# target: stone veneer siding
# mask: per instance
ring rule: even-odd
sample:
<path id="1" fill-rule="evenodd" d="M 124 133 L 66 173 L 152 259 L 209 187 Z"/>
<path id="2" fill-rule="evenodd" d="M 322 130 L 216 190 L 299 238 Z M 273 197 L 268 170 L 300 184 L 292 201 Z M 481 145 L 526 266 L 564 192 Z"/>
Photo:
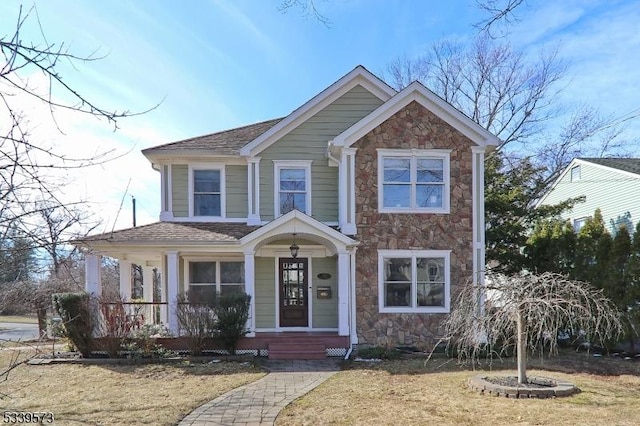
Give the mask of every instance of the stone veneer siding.
<path id="1" fill-rule="evenodd" d="M 414 101 L 356 142 L 356 209 L 357 239 L 361 242 L 356 253 L 356 318 L 359 343 L 375 345 L 403 345 L 432 346 L 440 335 L 442 322 L 446 314 L 410 314 L 380 313 L 378 303 L 378 249 L 416 249 L 451 250 L 451 288 L 452 300 L 457 286 L 470 281 L 473 267 L 472 254 L 472 142 L 448 124 Z M 450 214 L 378 214 L 377 148 L 415 149 L 451 149 L 450 164 Z"/>

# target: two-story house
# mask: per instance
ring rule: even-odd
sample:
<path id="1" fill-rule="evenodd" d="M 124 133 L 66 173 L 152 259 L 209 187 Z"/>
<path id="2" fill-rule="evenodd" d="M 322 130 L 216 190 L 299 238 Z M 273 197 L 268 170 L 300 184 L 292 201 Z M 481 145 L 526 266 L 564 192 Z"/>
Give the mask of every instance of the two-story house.
<path id="1" fill-rule="evenodd" d="M 484 209 L 483 172 L 485 151 L 498 144 L 498 139 L 416 81 L 398 93 L 360 65 L 285 117 L 145 149 L 143 153 L 159 173 L 161 185 L 161 215 L 157 223 L 85 238 L 88 292 L 100 293 L 99 256 L 114 256 L 126 268 L 131 262 L 144 266 L 146 276 L 153 267 L 161 269 L 163 300 L 167 302 L 163 317 L 173 332 L 178 330 L 174 300 L 186 290 L 206 298 L 241 290 L 252 296 L 248 336 L 258 349 L 273 350 L 278 339 L 301 334 L 337 337 L 328 345 L 344 351 L 353 344 L 432 344 L 437 337 L 442 319 L 449 311 L 457 286 L 483 281 L 484 257 Z M 121 289 L 128 292 L 126 278 Z"/>

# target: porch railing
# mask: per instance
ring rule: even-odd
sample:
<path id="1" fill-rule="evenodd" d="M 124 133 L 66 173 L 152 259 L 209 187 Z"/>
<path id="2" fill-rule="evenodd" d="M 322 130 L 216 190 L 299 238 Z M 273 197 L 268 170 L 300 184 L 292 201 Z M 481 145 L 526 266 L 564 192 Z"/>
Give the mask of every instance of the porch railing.
<path id="1" fill-rule="evenodd" d="M 105 302 L 100 304 L 104 311 L 104 307 L 111 311 L 118 309 L 123 309 L 122 315 L 126 315 L 127 322 L 133 330 L 141 328 L 144 324 L 157 324 L 166 323 L 168 304 L 167 302 Z"/>

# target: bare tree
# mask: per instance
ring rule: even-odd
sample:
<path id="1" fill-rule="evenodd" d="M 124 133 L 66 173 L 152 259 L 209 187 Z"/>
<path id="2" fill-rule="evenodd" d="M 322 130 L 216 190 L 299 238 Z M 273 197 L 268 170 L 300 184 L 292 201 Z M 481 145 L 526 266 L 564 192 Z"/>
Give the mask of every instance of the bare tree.
<path id="1" fill-rule="evenodd" d="M 300 10 L 304 16 L 309 16 L 328 27 L 331 22 L 324 14 L 319 11 L 314 0 L 282 0 L 281 4 L 279 5 L 278 10 L 282 12 L 286 12 L 292 8 L 296 8 Z"/>
<path id="2" fill-rule="evenodd" d="M 406 57 L 398 58 L 387 65 L 387 75 L 391 85 L 400 89 L 417 79 L 484 128 L 490 131 L 502 140 L 498 150 L 513 158 L 531 157 L 535 164 L 548 168 L 548 178 L 551 182 L 574 156 L 596 156 L 617 151 L 625 144 L 619 137 L 627 121 L 637 117 L 637 111 L 620 117 L 602 117 L 596 109 L 584 106 L 572 112 L 563 107 L 559 101 L 567 76 L 567 65 L 559 58 L 557 49 L 541 52 L 535 60 L 515 49 L 506 42 L 494 40 L 483 32 L 468 46 L 446 40 L 435 43 L 423 56 L 411 59 Z M 549 131 L 550 125 L 562 117 L 568 117 L 557 132 Z"/>
<path id="3" fill-rule="evenodd" d="M 516 348 L 518 368 L 518 383 L 527 383 L 526 370 L 527 351 L 541 350 L 553 354 L 557 352 L 559 334 L 564 332 L 574 335 L 579 335 L 591 343 L 601 343 L 618 336 L 622 330 L 619 314 L 612 302 L 603 296 L 601 291 L 586 283 L 569 279 L 559 274 L 547 273 L 539 275 L 525 273 L 511 276 L 496 274 L 487 275 L 486 287 L 462 286 L 454 308 L 444 323 L 445 333 L 443 341 L 456 350 L 461 361 L 476 361 L 487 352 L 500 355 L 506 350 Z M 478 298 L 486 293 L 485 303 L 479 309 Z"/>
<path id="4" fill-rule="evenodd" d="M 74 221 L 70 204 L 61 200 L 58 193 L 63 182 L 56 181 L 54 175 L 66 171 L 103 163 L 115 157 L 112 151 L 98 152 L 88 156 L 70 156 L 57 151 L 43 141 L 34 139 L 30 127 L 29 116 L 21 107 L 22 101 L 28 99 L 33 103 L 45 107 L 58 130 L 63 134 L 56 117 L 58 113 L 66 111 L 103 120 L 116 130 L 120 119 L 146 112 L 134 113 L 124 110 L 112 110 L 96 103 L 72 85 L 68 76 L 62 76 L 61 69 L 70 65 L 72 69 L 79 65 L 101 59 L 95 52 L 88 55 L 79 55 L 69 51 L 66 45 L 49 42 L 42 27 L 35 6 L 24 11 L 21 6 L 17 12 L 16 28 L 6 35 L 0 35 L 0 239 L 4 238 L 16 229 L 38 240 L 42 235 L 40 231 L 55 223 L 55 227 L 46 232 L 47 240 L 36 243 L 53 255 L 53 279 L 48 280 L 46 293 L 40 292 L 44 288 L 34 281 L 13 283 L 14 295 L 20 295 L 27 300 L 50 299 L 47 295 L 59 284 L 74 282 L 61 278 L 61 268 L 67 260 L 60 257 L 60 249 L 64 244 L 69 223 L 58 221 L 51 214 L 66 211 L 68 220 Z M 24 30 L 28 23 L 33 23 L 40 31 L 39 39 L 29 41 Z M 0 367 L 0 375 L 11 370 L 17 365 L 15 360 L 10 360 L 7 368 Z M 44 87 L 36 87 L 35 80 L 44 81 Z M 5 303 L 11 298 L 3 293 Z M 50 237 L 61 236 L 55 241 Z"/>
<path id="5" fill-rule="evenodd" d="M 476 6 L 488 16 L 475 25 L 479 30 L 487 33 L 492 37 L 496 36 L 495 32 L 498 28 L 504 31 L 512 24 L 520 20 L 519 16 L 517 12 L 527 4 L 526 0 L 476 0 Z"/>

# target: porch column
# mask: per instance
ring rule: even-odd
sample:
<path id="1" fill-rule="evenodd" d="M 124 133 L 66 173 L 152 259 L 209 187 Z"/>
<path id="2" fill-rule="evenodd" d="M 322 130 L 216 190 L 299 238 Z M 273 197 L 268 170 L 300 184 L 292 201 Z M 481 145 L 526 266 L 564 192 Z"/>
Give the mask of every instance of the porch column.
<path id="1" fill-rule="evenodd" d="M 153 303 L 153 279 L 154 275 L 152 266 L 145 265 L 141 265 L 142 269 L 143 289 L 143 298 L 144 302 L 149 303 Z M 145 315 L 145 324 L 155 324 L 155 307 L 152 305 L 145 305 L 144 309 Z"/>
<path id="2" fill-rule="evenodd" d="M 121 295 L 126 301 L 130 301 L 132 296 L 131 286 L 132 284 L 132 262 L 127 260 L 118 260 L 119 268 L 119 291 Z"/>
<path id="3" fill-rule="evenodd" d="M 93 254 L 86 254 L 85 257 L 85 290 L 89 293 L 95 296 L 100 296 L 102 292 L 101 275 L 101 256 Z"/>
<path id="4" fill-rule="evenodd" d="M 349 253 L 346 251 L 340 251 L 338 254 L 338 332 L 340 336 L 350 336 L 350 331 L 349 306 L 350 270 Z"/>
<path id="5" fill-rule="evenodd" d="M 153 302 L 153 288 L 154 290 L 153 281 L 154 275 L 152 266 L 142 266 L 143 282 L 143 297 L 144 301 L 149 303 Z"/>
<path id="6" fill-rule="evenodd" d="M 168 317 L 168 327 L 171 332 L 177 335 L 178 330 L 177 313 L 177 301 L 179 278 L 179 259 L 177 251 L 170 251 L 166 253 L 167 271 L 166 284 L 167 282 L 167 295 Z"/>
<path id="7" fill-rule="evenodd" d="M 255 254 L 252 252 L 244 254 L 245 262 L 245 293 L 251 297 L 250 306 L 249 318 L 247 323 L 247 327 L 250 332 L 246 335 L 249 337 L 255 337 L 255 263 Z"/>

